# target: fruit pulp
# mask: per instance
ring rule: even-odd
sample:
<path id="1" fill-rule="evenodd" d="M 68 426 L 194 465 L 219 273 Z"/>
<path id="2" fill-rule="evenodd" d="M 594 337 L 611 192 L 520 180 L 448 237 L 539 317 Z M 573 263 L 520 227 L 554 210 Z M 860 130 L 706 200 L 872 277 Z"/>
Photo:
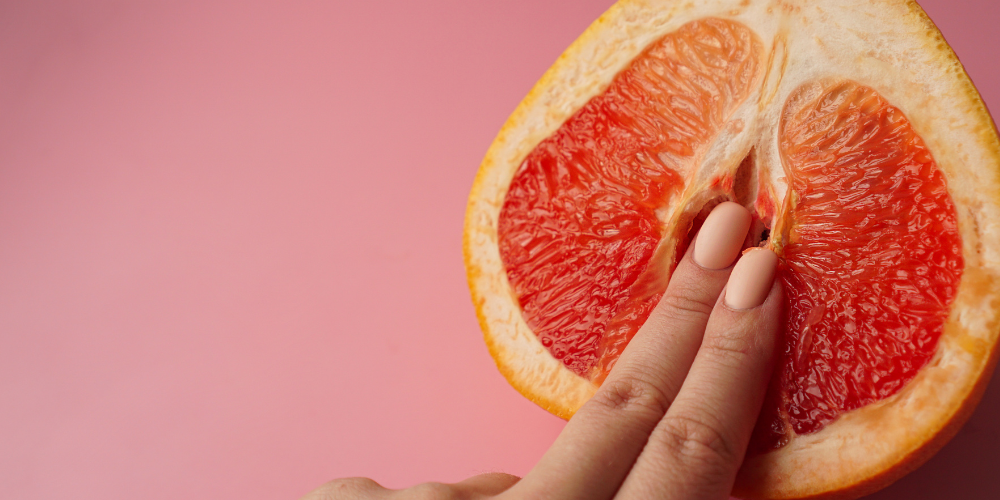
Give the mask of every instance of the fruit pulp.
<path id="1" fill-rule="evenodd" d="M 784 112 L 780 145 L 794 195 L 788 242 L 781 251 L 783 265 L 780 274 L 786 297 L 788 317 L 780 376 L 782 408 L 766 407 L 762 418 L 769 436 L 756 435 L 774 447 L 785 440 L 785 421 L 797 435 L 816 431 L 841 413 L 868 405 L 897 393 L 932 357 L 957 289 L 963 265 L 956 215 L 944 178 L 930 153 L 903 114 L 870 88 L 846 81 L 805 86 L 789 99 Z"/>
<path id="2" fill-rule="evenodd" d="M 623 71 L 603 94 L 595 97 L 529 154 L 511 183 L 499 218 L 498 231 L 501 257 L 527 323 L 550 352 L 574 372 L 589 379 L 602 365 L 606 371 L 650 312 L 666 286 L 648 278 L 669 270 L 649 262 L 664 235 L 657 213 L 683 185 L 679 172 L 690 170 L 698 152 L 715 135 L 733 109 L 747 97 L 759 70 L 760 45 L 746 27 L 730 21 L 711 19 L 690 23 L 650 46 Z"/>
<path id="3" fill-rule="evenodd" d="M 780 446 L 791 432 L 806 433 L 820 429 L 838 415 L 897 393 L 933 355 L 963 267 L 955 211 L 942 175 L 926 147 L 903 114 L 869 88 L 843 81 L 809 83 L 794 93 L 785 106 L 779 140 L 791 200 L 774 217 L 786 220 L 787 234 L 777 235 L 788 318 L 780 367 L 754 439 L 758 449 Z M 526 322 L 550 353 L 577 374 L 599 383 L 660 298 L 670 266 L 652 259 L 666 232 L 656 213 L 684 188 L 686 175 L 731 113 L 752 92 L 759 79 L 761 45 L 746 27 L 731 21 L 708 19 L 690 23 L 650 46 L 599 95 L 595 97 L 529 154 L 509 186 L 498 224 L 500 255 Z"/>

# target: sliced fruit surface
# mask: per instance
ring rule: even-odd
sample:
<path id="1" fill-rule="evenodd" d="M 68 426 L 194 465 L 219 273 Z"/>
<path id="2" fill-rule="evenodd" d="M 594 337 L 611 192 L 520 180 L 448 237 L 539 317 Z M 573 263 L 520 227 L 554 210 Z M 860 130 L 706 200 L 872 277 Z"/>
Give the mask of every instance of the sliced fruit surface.
<path id="1" fill-rule="evenodd" d="M 651 45 L 614 79 L 609 88 L 591 100 L 529 154 L 511 182 L 498 223 L 500 253 L 509 280 L 528 325 L 552 355 L 580 377 L 591 378 L 602 354 L 612 361 L 643 322 L 665 286 L 644 286 L 643 276 L 670 272 L 662 262 L 649 263 L 663 236 L 663 225 L 656 213 L 684 188 L 680 172 L 689 171 L 710 139 L 714 137 L 737 105 L 747 98 L 759 72 L 761 46 L 745 26 L 730 21 L 707 19 L 689 23 Z M 607 339 L 611 322 L 614 338 Z"/>
<path id="2" fill-rule="evenodd" d="M 822 2 L 809 0 L 773 2 L 721 0 L 694 3 L 620 1 L 569 48 L 514 113 L 487 154 L 473 187 L 466 219 L 465 252 L 470 288 L 491 354 L 512 386 L 553 413 L 568 418 L 594 391 L 662 294 L 675 260 L 705 212 L 721 200 L 733 200 L 750 208 L 758 221 L 747 245 L 768 245 L 780 256 L 787 319 L 780 362 L 736 490 L 750 498 L 854 497 L 880 487 L 921 463 L 950 437 L 974 407 L 995 362 L 1000 302 L 1000 236 L 993 223 L 1000 214 L 1000 146 L 993 123 L 953 53 L 915 2 L 900 0 Z"/>
<path id="3" fill-rule="evenodd" d="M 783 443 L 787 426 L 797 435 L 816 431 L 845 411 L 860 408 L 895 394 L 933 357 L 964 268 L 955 210 L 944 179 L 933 158 L 901 112 L 889 104 L 872 89 L 846 80 L 826 85 L 819 83 L 803 86 L 788 99 L 780 132 L 780 147 L 791 182 L 788 233 L 781 251 L 787 318 L 778 386 L 782 404 L 763 409 L 772 447 Z"/>

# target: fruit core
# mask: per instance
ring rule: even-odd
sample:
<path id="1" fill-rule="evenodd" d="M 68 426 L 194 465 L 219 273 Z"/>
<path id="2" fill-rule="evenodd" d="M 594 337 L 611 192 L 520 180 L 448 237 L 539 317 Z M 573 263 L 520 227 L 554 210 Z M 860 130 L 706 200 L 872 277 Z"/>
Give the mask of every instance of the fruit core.
<path id="1" fill-rule="evenodd" d="M 756 449 L 780 447 L 791 435 L 817 431 L 842 413 L 896 394 L 933 356 L 964 267 L 955 211 L 943 176 L 930 153 L 905 116 L 871 88 L 843 79 L 801 85 L 784 103 L 778 142 L 790 199 L 760 215 L 771 228 L 785 228 L 769 240 L 781 258 L 779 277 L 785 290 L 787 320 L 780 362 L 754 438 Z M 691 22 L 651 45 L 595 97 L 529 153 L 512 180 L 501 211 L 498 227 L 500 255 L 526 322 L 550 353 L 578 375 L 600 383 L 662 295 L 672 264 L 660 258 L 666 245 L 686 246 L 686 228 L 671 228 L 660 217 L 663 208 L 688 195 L 701 157 L 736 109 L 760 87 L 763 48 L 757 36 L 740 23 L 715 18 Z M 749 180 L 734 173 L 704 189 L 733 200 Z M 758 203 L 768 191 L 760 184 Z"/>

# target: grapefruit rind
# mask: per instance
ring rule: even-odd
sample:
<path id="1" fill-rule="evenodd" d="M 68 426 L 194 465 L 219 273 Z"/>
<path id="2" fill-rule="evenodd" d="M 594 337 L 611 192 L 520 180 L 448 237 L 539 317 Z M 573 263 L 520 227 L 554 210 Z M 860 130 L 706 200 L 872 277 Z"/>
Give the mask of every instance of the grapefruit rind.
<path id="1" fill-rule="evenodd" d="M 735 494 L 749 498 L 852 498 L 878 489 L 919 465 L 954 434 L 975 406 L 995 363 L 1000 305 L 1000 169 L 1000 142 L 988 111 L 954 53 L 920 7 L 911 0 L 788 1 L 706 0 L 699 2 L 622 0 L 596 21 L 551 67 L 512 114 L 489 149 L 474 182 L 465 221 L 464 252 L 470 289 L 486 342 L 501 372 L 518 391 L 550 412 L 567 419 L 596 391 L 596 385 L 570 371 L 549 353 L 526 324 L 507 280 L 498 250 L 496 229 L 507 186 L 528 153 L 614 78 L 647 45 L 694 19 L 716 17 L 744 23 L 763 40 L 768 51 L 764 82 L 733 116 L 742 125 L 703 155 L 700 164 L 718 166 L 685 172 L 685 195 L 671 204 L 675 210 L 708 186 L 708 176 L 735 169 L 751 147 L 760 171 L 769 176 L 774 200 L 785 200 L 787 189 L 776 139 L 782 104 L 795 89 L 809 81 L 834 78 L 850 79 L 873 88 L 905 114 L 944 174 L 957 212 L 965 269 L 935 356 L 900 392 L 877 403 L 844 414 L 818 432 L 795 437 L 782 449 L 748 459 L 738 477 Z"/>

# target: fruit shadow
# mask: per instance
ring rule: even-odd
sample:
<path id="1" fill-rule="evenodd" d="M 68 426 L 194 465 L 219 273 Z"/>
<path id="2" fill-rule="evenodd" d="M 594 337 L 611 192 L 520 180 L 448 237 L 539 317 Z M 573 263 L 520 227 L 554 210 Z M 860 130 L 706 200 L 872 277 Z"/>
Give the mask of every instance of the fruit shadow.
<path id="1" fill-rule="evenodd" d="M 970 419 L 954 438 L 931 459 L 921 467 L 887 488 L 865 498 L 869 500 L 903 500 L 956 498 L 975 499 L 996 498 L 1000 491 L 1000 475 L 996 471 L 1000 465 L 1000 379 L 1000 369 L 994 375 L 978 407 Z"/>

